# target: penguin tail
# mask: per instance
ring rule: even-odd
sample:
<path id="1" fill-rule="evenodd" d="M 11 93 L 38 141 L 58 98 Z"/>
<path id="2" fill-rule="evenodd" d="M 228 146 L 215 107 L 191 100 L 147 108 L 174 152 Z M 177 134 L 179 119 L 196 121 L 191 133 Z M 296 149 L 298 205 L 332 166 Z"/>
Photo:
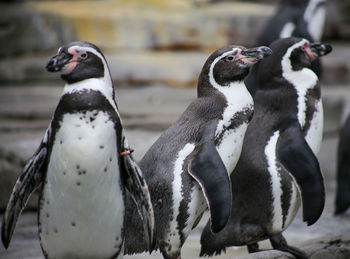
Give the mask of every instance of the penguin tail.
<path id="1" fill-rule="evenodd" d="M 217 235 L 211 232 L 210 224 L 209 220 L 202 232 L 200 242 L 201 244 L 200 257 L 207 257 L 219 255 L 223 252 L 225 253 L 227 248 L 223 245 L 222 245 L 219 238 L 217 238 Z"/>
<path id="2" fill-rule="evenodd" d="M 221 255 L 221 251 L 222 252 L 226 253 L 226 249 L 225 247 L 220 249 L 218 249 L 214 251 L 215 250 L 210 250 L 203 248 L 203 247 L 202 245 L 200 252 L 200 257 L 206 257 L 217 256 Z"/>

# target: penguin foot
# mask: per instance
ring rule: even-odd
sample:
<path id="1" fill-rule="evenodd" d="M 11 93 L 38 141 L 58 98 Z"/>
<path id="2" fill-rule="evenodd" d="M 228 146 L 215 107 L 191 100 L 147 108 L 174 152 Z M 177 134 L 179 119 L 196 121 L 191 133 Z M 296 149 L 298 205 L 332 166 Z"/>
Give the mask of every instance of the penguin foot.
<path id="1" fill-rule="evenodd" d="M 247 245 L 248 253 L 255 253 L 261 251 L 259 248 L 259 247 L 258 243 L 255 243 Z"/>
<path id="2" fill-rule="evenodd" d="M 132 149 L 129 150 L 126 150 L 120 153 L 121 156 L 124 156 L 129 155 L 135 151 Z"/>
<path id="3" fill-rule="evenodd" d="M 288 245 L 286 240 L 283 236 L 282 234 L 276 234 L 278 235 L 271 236 L 270 239 L 271 244 L 274 249 L 282 251 L 291 253 L 293 255 L 298 259 L 310 259 L 308 255 L 306 253 L 299 249 Z"/>

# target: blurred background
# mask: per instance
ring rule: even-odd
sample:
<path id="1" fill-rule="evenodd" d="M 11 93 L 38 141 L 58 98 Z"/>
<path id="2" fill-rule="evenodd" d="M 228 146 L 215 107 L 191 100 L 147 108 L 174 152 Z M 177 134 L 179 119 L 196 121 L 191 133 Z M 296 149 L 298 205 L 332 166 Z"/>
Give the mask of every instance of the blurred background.
<path id="1" fill-rule="evenodd" d="M 249 0 L 244 1 L 224 0 L 92 0 L 78 1 L 0 0 L 0 214 L 4 210 L 18 174 L 40 143 L 63 88 L 64 84 L 58 75 L 46 72 L 45 67 L 48 58 L 54 55 L 60 46 L 71 41 L 82 40 L 94 43 L 102 50 L 109 64 L 116 90 L 116 98 L 130 142 L 135 151 L 135 156 L 138 161 L 157 138 L 185 109 L 196 96 L 197 77 L 206 59 L 212 51 L 225 45 L 235 44 L 253 48 L 268 21 L 278 9 L 279 0 Z M 320 221 L 310 228 L 302 224 L 300 214 L 286 233 L 287 239 L 297 245 L 310 240 L 344 234 L 350 230 L 350 213 L 333 218 L 334 204 L 336 153 L 339 130 L 350 106 L 350 4 L 350 0 L 329 0 L 326 4 L 326 20 L 321 40 L 333 44 L 333 52 L 323 59 L 322 93 L 325 110 L 325 123 L 324 140 L 319 156 L 322 169 L 326 177 L 327 197 L 326 211 Z M 8 252 L 0 244 L 0 258 L 42 258 L 38 241 L 35 211 L 37 204 L 37 193 L 30 201 L 27 207 L 28 212 L 23 214 Z M 205 218 L 187 241 L 183 250 L 183 258 L 197 258 L 199 253 L 199 237 Z M 227 254 L 219 258 L 230 258 L 234 255 L 246 254 L 246 248 L 229 249 Z M 148 258 L 162 258 L 157 254 Z M 147 258 L 143 255 L 132 258 Z"/>

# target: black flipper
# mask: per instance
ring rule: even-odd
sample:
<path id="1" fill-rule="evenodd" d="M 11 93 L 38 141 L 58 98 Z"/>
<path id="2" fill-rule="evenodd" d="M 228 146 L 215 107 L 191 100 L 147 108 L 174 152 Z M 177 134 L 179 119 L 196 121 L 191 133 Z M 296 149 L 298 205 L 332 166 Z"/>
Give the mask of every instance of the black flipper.
<path id="1" fill-rule="evenodd" d="M 148 187 L 144 177 L 143 178 L 142 172 L 130 153 L 130 154 L 122 156 L 122 160 L 125 170 L 125 174 L 123 175 L 126 189 L 129 191 L 130 195 L 137 206 L 138 212 L 143 222 L 145 237 L 148 246 L 149 252 L 153 251 L 155 244 L 155 240 L 154 229 L 155 221 L 154 217 L 153 208 Z M 125 137 L 123 137 L 123 147 L 122 151 L 126 151 L 130 150 L 129 146 Z"/>
<path id="2" fill-rule="evenodd" d="M 341 131 L 338 147 L 337 158 L 337 186 L 335 208 L 335 214 L 341 214 L 345 212 L 350 206 L 350 115 L 348 117 L 345 124 Z"/>
<path id="3" fill-rule="evenodd" d="M 223 229 L 227 222 L 230 216 L 232 193 L 230 179 L 225 166 L 215 146 L 214 137 L 216 126 L 216 122 L 207 123 L 203 131 L 201 140 L 189 156 L 188 172 L 199 184 L 201 186 L 209 207 L 211 222 L 211 228 L 214 233 L 216 233 Z"/>
<path id="4" fill-rule="evenodd" d="M 34 155 L 27 164 L 19 176 L 14 187 L 3 217 L 1 233 L 2 242 L 6 248 L 8 248 L 19 216 L 26 205 L 31 195 L 44 180 L 46 172 L 46 160 L 48 152 L 46 143 L 42 142 Z"/>
<path id="5" fill-rule="evenodd" d="M 303 136 L 298 122 L 295 121 L 285 129 L 281 130 L 277 150 L 277 155 L 279 160 L 295 179 L 301 192 L 303 208 L 303 220 L 309 225 L 314 224 L 320 217 L 324 208 L 325 202 L 325 189 L 324 182 L 318 161 L 311 149 L 308 145 Z"/>

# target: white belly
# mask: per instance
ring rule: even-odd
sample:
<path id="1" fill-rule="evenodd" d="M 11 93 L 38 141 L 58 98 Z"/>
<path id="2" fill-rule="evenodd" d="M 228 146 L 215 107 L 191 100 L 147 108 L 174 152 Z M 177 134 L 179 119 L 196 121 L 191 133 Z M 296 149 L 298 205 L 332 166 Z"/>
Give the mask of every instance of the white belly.
<path id="1" fill-rule="evenodd" d="M 219 146 L 218 145 L 217 150 L 227 170 L 228 174 L 232 173 L 237 163 L 241 153 L 244 137 L 248 124 L 244 123 L 235 129 L 226 131 Z"/>
<path id="2" fill-rule="evenodd" d="M 244 136 L 246 132 L 248 124 L 244 122 L 238 127 L 234 129 L 230 129 L 235 120 L 242 119 L 238 117 L 240 112 L 252 113 L 254 104 L 252 97 L 248 91 L 244 83 L 236 83 L 238 84 L 233 84 L 229 87 L 224 87 L 220 90 L 225 97 L 227 102 L 227 106 L 224 111 L 222 118 L 218 123 L 216 130 L 215 137 L 216 139 L 222 135 L 221 143 L 216 147 L 219 154 L 227 170 L 228 174 L 231 174 L 237 163 L 240 156 L 243 143 Z"/>
<path id="3" fill-rule="evenodd" d="M 95 111 L 84 114 L 68 114 L 64 115 L 61 127 L 57 133 L 48 166 L 47 175 L 47 180 L 44 186 L 40 212 L 40 236 L 43 249 L 47 252 L 50 258 L 109 258 L 118 252 L 123 242 L 121 235 L 123 225 L 124 209 L 123 196 L 119 172 L 116 140 L 116 136 L 113 124 L 104 113 Z M 94 121 L 89 120 L 93 115 Z"/>
<path id="4" fill-rule="evenodd" d="M 316 156 L 318 152 L 319 151 L 322 140 L 323 130 L 323 109 L 322 100 L 321 100 L 317 103 L 316 107 L 316 111 L 313 116 L 310 127 L 305 138 L 305 139 Z"/>

